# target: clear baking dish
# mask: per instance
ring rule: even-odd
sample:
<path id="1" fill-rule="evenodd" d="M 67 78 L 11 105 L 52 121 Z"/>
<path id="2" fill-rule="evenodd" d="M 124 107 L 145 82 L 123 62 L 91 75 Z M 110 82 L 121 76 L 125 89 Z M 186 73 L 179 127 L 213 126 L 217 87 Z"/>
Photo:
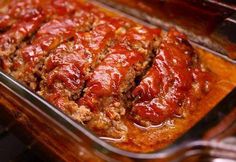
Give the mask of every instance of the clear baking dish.
<path id="1" fill-rule="evenodd" d="M 233 60 L 220 55 L 215 51 L 209 50 L 199 44 L 193 43 L 200 56 L 201 60 L 205 63 L 212 72 L 216 74 L 218 79 L 214 86 L 214 89 L 203 100 L 200 105 L 204 105 L 205 111 L 199 119 L 194 121 L 186 132 L 184 132 L 171 144 L 161 150 L 145 153 L 139 153 L 123 150 L 106 141 L 101 139 L 79 123 L 69 117 L 39 96 L 2 71 L 0 71 L 0 107 L 12 115 L 17 122 L 33 137 L 51 153 L 63 161 L 133 161 L 137 160 L 152 161 L 179 161 L 194 156 L 195 160 L 206 154 L 211 156 L 235 159 L 236 147 L 227 143 L 221 142 L 225 137 L 232 135 L 232 130 L 235 130 L 236 108 L 236 67 Z M 122 14 L 140 23 L 144 22 L 123 13 Z M 109 11 L 111 8 L 102 7 Z M 229 155 L 223 152 L 232 153 Z M 112 12 L 115 12 L 112 8 Z"/>

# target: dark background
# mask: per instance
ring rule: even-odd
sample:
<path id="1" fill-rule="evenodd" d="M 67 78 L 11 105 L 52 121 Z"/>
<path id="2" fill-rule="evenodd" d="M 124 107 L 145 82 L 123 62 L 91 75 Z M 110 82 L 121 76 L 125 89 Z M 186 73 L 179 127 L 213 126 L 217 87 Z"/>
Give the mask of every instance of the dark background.
<path id="1" fill-rule="evenodd" d="M 48 159 L 38 150 L 35 147 L 37 143 L 33 140 L 25 137 L 26 136 L 23 137 L 20 135 L 22 130 L 18 127 L 16 122 L 12 120 L 8 114 L 5 114 L 0 105 L 0 162 L 49 162 L 50 160 Z"/>

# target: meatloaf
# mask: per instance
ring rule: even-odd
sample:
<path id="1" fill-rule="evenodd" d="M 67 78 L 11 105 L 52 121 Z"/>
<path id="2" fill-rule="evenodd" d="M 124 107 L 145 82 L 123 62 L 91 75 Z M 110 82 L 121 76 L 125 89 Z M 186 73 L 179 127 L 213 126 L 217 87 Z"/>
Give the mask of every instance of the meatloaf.
<path id="1" fill-rule="evenodd" d="M 124 137 L 127 132 L 127 129 L 121 119 L 125 114 L 126 109 L 128 104 L 126 95 L 129 90 L 135 85 L 135 78 L 143 74 L 144 71 L 147 67 L 155 50 L 154 43 L 157 39 L 159 35 L 159 30 L 149 29 L 142 26 L 134 26 L 129 29 L 125 30 L 122 34 L 115 37 L 115 45 L 109 51 L 107 55 L 101 63 L 93 72 L 88 80 L 83 97 L 79 101 L 79 108 L 73 116 L 76 119 L 81 119 L 81 114 L 80 109 L 89 109 L 92 113 L 91 119 L 88 123 L 89 127 L 94 130 L 98 133 L 105 136 L 110 136 L 118 138 Z"/>
<path id="2" fill-rule="evenodd" d="M 81 2 L 77 0 L 51 0 L 47 1 L 29 0 L 25 1 L 13 0 L 0 14 L 0 63 L 1 69 L 10 74 L 23 84 L 43 97 L 55 106 L 78 122 L 82 123 L 101 137 L 107 137 L 124 141 L 132 140 L 129 135 L 130 130 L 127 126 L 127 120 L 143 127 L 160 124 L 170 119 L 184 115 L 185 108 L 194 110 L 200 97 L 207 93 L 211 81 L 210 77 L 211 73 L 204 66 L 198 58 L 198 54 L 194 50 L 185 35 L 172 28 L 167 34 L 156 28 L 151 28 L 104 10 L 87 2 Z"/>
<path id="3" fill-rule="evenodd" d="M 158 50 L 157 54 L 151 67 L 138 86 L 134 90 L 132 94 L 135 99 L 134 104 L 132 108 L 131 115 L 133 119 L 140 124 L 146 126 L 153 125 L 157 125 L 168 119 L 172 118 L 175 115 L 183 115 L 182 111 L 186 108 L 191 109 L 194 103 L 193 100 L 196 100 L 198 96 L 202 96 L 200 94 L 208 91 L 209 85 L 209 78 L 208 74 L 204 68 L 198 61 L 198 55 L 194 51 L 194 50 L 187 40 L 186 36 L 180 33 L 176 29 L 171 29 L 163 38 Z"/>
<path id="4" fill-rule="evenodd" d="M 117 19 L 118 18 L 110 18 L 105 16 L 98 21 L 93 24 L 91 31 L 83 32 L 77 32 L 74 37 L 74 39 L 68 42 L 64 43 L 60 45 L 52 52 L 49 55 L 46 59 L 43 68 L 42 80 L 40 88 L 40 94 L 66 112 L 70 114 L 74 113 L 78 110 L 78 106 L 76 100 L 80 98 L 83 89 L 85 85 L 85 82 L 93 70 L 101 61 L 106 55 L 114 43 L 113 37 L 117 35 L 127 28 L 132 25 L 129 22 Z M 89 112 L 88 109 L 80 109 L 80 111 L 84 111 L 84 113 L 80 114 L 80 121 L 86 121 L 91 118 L 87 113 Z M 112 22 L 116 22 L 113 25 Z"/>
<path id="5" fill-rule="evenodd" d="M 34 0 L 27 0 L 23 1 L 17 0 L 12 0 L 9 5 L 7 5 L 2 11 L 1 9 L 0 16 L 0 31 L 6 30 L 6 29 L 10 27 L 15 23 L 17 23 L 17 20 L 24 18 L 29 12 L 29 10 L 31 10 L 34 8 L 40 7 L 38 6 L 38 2 Z"/>
<path id="6" fill-rule="evenodd" d="M 5 70 L 9 72 L 13 69 L 13 59 L 16 57 L 16 53 L 20 55 L 17 49 L 27 45 L 28 43 L 32 44 L 31 40 L 35 32 L 42 26 L 44 27 L 38 35 L 46 34 L 46 29 L 51 30 L 57 26 L 51 24 L 51 29 L 50 26 L 45 24 L 46 22 L 51 23 L 50 20 L 55 23 L 57 17 L 61 19 L 57 20 L 58 22 L 66 17 L 71 17 L 71 15 L 75 14 L 75 9 L 79 9 L 75 1 L 58 0 L 54 1 L 47 1 L 47 3 L 43 1 L 33 0 L 28 0 L 24 1 L 20 0 L 14 0 L 9 4 L 8 8 L 7 13 L 2 13 L 0 17 L 0 23 L 1 29 L 6 29 L 9 25 L 10 22 L 13 22 L 11 27 L 3 33 L 0 37 L 0 62 Z M 44 40 L 40 40 L 42 43 L 46 41 L 50 41 L 50 38 L 44 38 Z M 33 38 L 33 42 L 38 42 L 34 40 Z M 62 6 L 66 3 L 67 5 Z M 14 68 L 18 68 L 17 66 Z M 72 6 L 74 7 L 67 7 Z"/>
<path id="7" fill-rule="evenodd" d="M 40 26 L 43 21 L 44 17 L 42 13 L 41 9 L 35 8 L 31 8 L 27 10 L 22 18 L 8 30 L 0 36 L 0 58 L 2 66 L 6 71 L 10 71 L 10 66 L 11 62 L 10 61 L 11 55 L 14 55 L 15 52 L 25 38 L 30 37 Z"/>

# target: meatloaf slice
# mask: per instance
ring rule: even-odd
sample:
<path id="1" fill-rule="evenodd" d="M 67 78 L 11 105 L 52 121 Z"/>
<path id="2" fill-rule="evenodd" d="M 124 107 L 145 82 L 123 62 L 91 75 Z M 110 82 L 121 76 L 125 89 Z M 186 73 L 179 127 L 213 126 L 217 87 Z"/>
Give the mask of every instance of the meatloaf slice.
<path id="1" fill-rule="evenodd" d="M 15 23 L 16 23 L 18 19 L 21 19 L 25 17 L 25 15 L 27 15 L 29 11 L 27 10 L 34 8 L 38 8 L 38 1 L 34 0 L 12 0 L 6 7 L 5 12 L 0 13 L 0 31 L 4 30 L 10 27 Z"/>
<path id="2" fill-rule="evenodd" d="M 28 9 L 23 18 L 13 25 L 12 28 L 5 33 L 1 35 L 0 36 L 0 60 L 1 66 L 5 71 L 10 72 L 9 65 L 10 67 L 10 55 L 14 53 L 19 46 L 22 41 L 27 37 L 31 36 L 41 25 L 44 19 L 41 9 L 33 8 L 29 9 Z"/>
<path id="3" fill-rule="evenodd" d="M 76 35 L 75 40 L 61 45 L 52 52 L 50 54 L 46 60 L 44 65 L 43 70 L 41 86 L 39 94 L 40 94 L 53 104 L 60 108 L 65 112 L 69 114 L 73 114 L 78 108 L 76 101 L 80 96 L 85 83 L 85 81 L 93 70 L 105 56 L 108 52 L 114 43 L 114 37 L 130 26 L 131 24 L 117 17 L 116 18 L 108 17 L 104 17 L 95 23 L 96 24 L 91 31 L 87 32 L 78 32 Z M 90 111 L 88 109 L 84 109 L 84 115 L 81 119 L 81 121 L 86 121 L 90 119 L 91 115 L 89 115 Z"/>
<path id="4" fill-rule="evenodd" d="M 87 126 L 98 133 L 99 135 L 112 137 L 117 138 L 124 137 L 127 132 L 127 129 L 121 119 L 125 112 L 127 102 L 126 101 L 126 94 L 129 90 L 135 83 L 134 81 L 137 76 L 141 74 L 147 66 L 149 61 L 152 54 L 152 46 L 150 45 L 154 43 L 155 38 L 159 36 L 160 31 L 156 32 L 156 30 L 148 29 L 142 26 L 135 26 L 125 31 L 120 35 L 116 38 L 117 40 L 116 44 L 109 52 L 104 59 L 101 64 L 97 66 L 92 74 L 87 81 L 87 85 L 84 96 L 78 101 L 80 105 L 79 109 L 72 116 L 76 119 L 80 121 L 83 115 L 84 109 L 89 109 L 92 113 L 91 120 L 87 122 Z"/>
<path id="5" fill-rule="evenodd" d="M 88 29 L 87 25 L 91 26 L 89 25 L 93 22 L 91 22 L 92 17 L 86 13 L 82 16 L 86 16 L 84 18 L 82 17 L 65 18 L 61 17 L 50 21 L 41 27 L 33 39 L 31 44 L 21 49 L 16 52 L 16 57 L 14 58 L 14 62 L 13 67 L 15 71 L 12 72 L 12 75 L 17 79 L 21 81 L 33 89 L 36 89 L 38 82 L 37 80 L 40 75 L 41 70 L 44 60 L 48 55 L 51 50 L 55 48 L 62 43 L 69 40 L 69 39 L 74 37 L 75 33 L 78 31 L 83 31 Z M 91 23 L 86 23 L 90 21 Z"/>
<path id="6" fill-rule="evenodd" d="M 187 108 L 191 107 L 192 101 L 197 94 L 192 89 L 198 85 L 198 89 L 204 89 L 207 85 L 207 80 L 208 74 L 202 69 L 197 57 L 197 55 L 185 36 L 174 29 L 171 29 L 168 33 L 163 39 L 151 68 L 145 76 L 141 82 L 140 85 L 135 88 L 132 95 L 136 98 L 131 113 L 132 118 L 139 124 L 146 126 L 154 124 L 159 124 L 164 121 L 171 118 L 175 115 L 180 113 L 180 112 L 183 107 Z"/>

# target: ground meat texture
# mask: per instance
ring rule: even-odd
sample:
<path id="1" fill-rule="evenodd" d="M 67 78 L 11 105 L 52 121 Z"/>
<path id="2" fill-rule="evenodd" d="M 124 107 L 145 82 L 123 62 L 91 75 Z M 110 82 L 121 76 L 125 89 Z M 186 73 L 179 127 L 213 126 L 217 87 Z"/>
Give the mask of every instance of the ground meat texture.
<path id="1" fill-rule="evenodd" d="M 52 103 L 62 109 L 65 113 L 71 114 L 78 110 L 78 106 L 73 102 L 79 98 L 86 79 L 94 68 L 105 56 L 114 42 L 113 41 L 115 35 L 118 35 L 120 30 L 124 28 L 127 22 L 121 19 L 104 17 L 96 24 L 91 31 L 87 32 L 78 32 L 76 35 L 75 40 L 61 45 L 52 52 L 47 58 L 43 67 L 44 71 L 42 75 L 43 76 L 43 80 L 41 84 L 41 89 L 39 93 Z M 87 113 L 91 111 L 84 112 L 86 109 L 81 109 L 86 115 L 81 116 L 81 121 L 86 121 L 92 116 Z M 63 103 L 61 105 L 62 101 L 68 101 Z"/>
<path id="2" fill-rule="evenodd" d="M 41 70 L 40 69 L 44 61 L 45 57 L 47 57 L 50 51 L 55 48 L 60 44 L 64 42 L 73 37 L 76 32 L 83 29 L 81 24 L 85 23 L 80 21 L 80 20 L 84 20 L 83 19 L 75 17 L 73 18 L 61 18 L 55 19 L 47 23 L 41 27 L 35 36 L 32 42 L 32 44 L 25 47 L 17 51 L 16 55 L 18 55 L 14 58 L 14 62 L 13 67 L 15 70 L 12 74 L 13 76 L 32 88 L 32 90 L 36 88 L 38 83 L 37 82 L 38 76 Z"/>
<path id="3" fill-rule="evenodd" d="M 10 27 L 19 19 L 21 19 L 25 17 L 25 15 L 27 15 L 30 9 L 39 7 L 38 5 L 38 1 L 34 0 L 12 0 L 7 6 L 6 12 L 0 14 L 0 31 L 3 30 L 4 30 Z"/>
<path id="4" fill-rule="evenodd" d="M 76 119 L 81 120 L 81 115 L 80 108 L 83 109 L 88 108 L 93 114 L 92 119 L 86 125 L 101 135 L 113 137 L 118 138 L 124 137 L 127 132 L 127 129 L 121 119 L 125 112 L 126 98 L 125 93 L 134 85 L 134 81 L 137 76 L 141 74 L 146 67 L 151 54 L 146 52 L 149 51 L 150 45 L 146 44 L 146 42 L 152 43 L 158 32 L 158 35 L 160 31 L 156 32 L 153 28 L 153 31 L 141 26 L 137 26 L 129 29 L 125 32 L 117 37 L 117 42 L 115 46 L 111 49 L 109 53 L 98 67 L 94 71 L 88 80 L 86 89 L 85 90 L 85 94 L 79 101 L 80 107 L 77 113 L 73 114 L 73 117 Z"/>
<path id="5" fill-rule="evenodd" d="M 173 29 L 171 29 L 165 37 L 160 45 L 160 48 L 155 59 L 151 68 L 141 82 L 140 85 L 135 88 L 132 95 L 136 98 L 131 113 L 132 118 L 139 124 L 146 126 L 154 124 L 159 124 L 164 121 L 172 117 L 179 112 L 181 108 L 184 104 L 187 108 L 191 103 L 191 96 L 195 96 L 190 93 L 193 85 L 197 84 L 198 88 L 202 88 L 207 85 L 204 78 L 207 74 L 201 70 L 198 61 L 197 56 L 192 47 L 187 40 L 186 36 Z M 200 73 L 195 73 L 194 71 L 198 71 Z"/>
<path id="6" fill-rule="evenodd" d="M 0 36 L 0 58 L 1 66 L 4 70 L 8 72 L 10 71 L 9 67 L 10 67 L 11 60 L 9 56 L 15 52 L 17 48 L 23 40 L 27 37 L 31 36 L 41 25 L 44 19 L 41 9 L 33 8 L 28 10 L 27 11 L 22 19 L 12 26 L 12 28 L 5 33 L 1 35 Z"/>
<path id="7" fill-rule="evenodd" d="M 10 72 L 12 65 L 12 60 L 15 56 L 14 52 L 19 46 L 25 38 L 30 36 L 44 23 L 48 21 L 53 18 L 57 18 L 64 16 L 62 19 L 66 17 L 72 16 L 75 12 L 76 6 L 78 10 L 78 14 L 80 14 L 81 20 L 78 21 L 85 21 L 85 19 L 89 19 L 90 14 L 86 12 L 80 11 L 80 7 L 78 9 L 76 1 L 68 1 L 62 0 L 52 1 L 47 1 L 47 3 L 42 1 L 32 0 L 21 1 L 17 0 L 18 1 L 13 1 L 9 4 L 8 8 L 9 8 L 8 14 L 4 14 L 0 15 L 0 26 L 1 29 L 1 23 L 3 28 L 7 27 L 9 22 L 17 22 L 11 29 L 1 36 L 0 41 L 6 43 L 1 43 L 1 48 L 2 50 L 0 54 L 0 58 L 1 66 L 5 71 Z M 90 24 L 84 24 L 84 28 Z M 71 6 L 66 9 L 66 5 Z M 87 16 L 83 16 L 87 13 Z M 50 8 L 50 13 L 48 12 Z M 33 8 L 36 7 L 38 8 Z M 60 1 L 60 5 L 59 2 Z"/>

